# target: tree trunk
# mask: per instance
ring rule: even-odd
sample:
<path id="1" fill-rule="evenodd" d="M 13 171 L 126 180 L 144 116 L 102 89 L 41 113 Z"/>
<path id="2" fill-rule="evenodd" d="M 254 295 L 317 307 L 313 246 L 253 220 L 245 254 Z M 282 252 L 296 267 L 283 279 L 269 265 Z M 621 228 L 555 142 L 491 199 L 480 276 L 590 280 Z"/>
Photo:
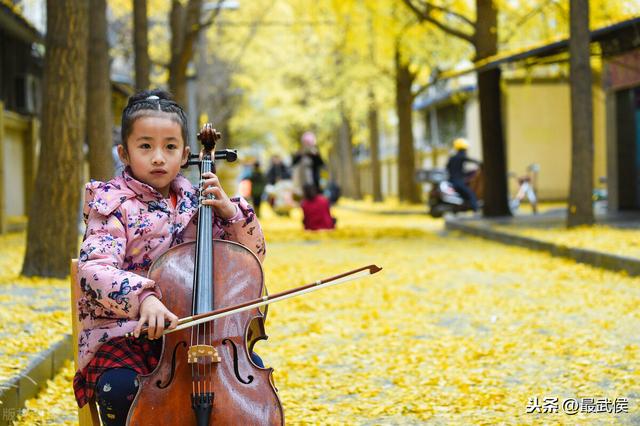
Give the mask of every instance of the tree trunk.
<path id="1" fill-rule="evenodd" d="M 114 174 L 114 165 L 112 159 L 112 123 L 109 51 L 107 35 L 106 0 L 89 0 L 89 56 L 92 60 L 87 62 L 87 139 L 89 150 L 88 158 L 89 162 L 90 178 L 102 181 L 108 181 Z"/>
<path id="2" fill-rule="evenodd" d="M 355 199 L 360 199 L 361 195 L 359 183 L 359 172 L 353 157 L 352 132 L 351 126 L 348 118 L 344 112 L 341 114 L 342 119 L 338 134 L 339 152 L 340 159 L 342 166 L 343 184 L 342 188 L 343 194 L 347 197 Z"/>
<path id="3" fill-rule="evenodd" d="M 399 49 L 397 46 L 395 55 L 396 85 L 396 111 L 398 119 L 398 196 L 401 201 L 408 201 L 412 203 L 420 203 L 417 184 L 414 179 L 415 173 L 415 155 L 413 141 L 412 108 L 413 99 L 412 86 L 415 76 L 409 69 L 408 64 L 402 63 L 400 55 Z"/>
<path id="4" fill-rule="evenodd" d="M 150 84 L 150 60 L 148 50 L 148 30 L 147 7 L 147 0 L 134 0 L 133 8 L 134 10 L 134 42 L 135 64 L 135 85 L 137 91 L 149 89 Z"/>
<path id="5" fill-rule="evenodd" d="M 329 170 L 329 174 L 334 181 L 338 184 L 340 188 L 344 188 L 344 179 L 343 174 L 341 157 L 339 151 L 339 128 L 334 130 L 335 139 L 335 143 L 331 147 L 329 151 L 328 166 Z"/>
<path id="6" fill-rule="evenodd" d="M 593 117 L 592 94 L 592 78 L 590 62 L 589 9 L 589 0 L 570 0 L 570 40 L 569 44 L 570 56 L 571 111 L 572 131 L 572 151 L 571 178 L 567 227 L 594 224 L 594 219 L 592 199 L 593 185 Z"/>
<path id="7" fill-rule="evenodd" d="M 35 196 L 30 207 L 26 251 L 22 274 L 28 276 L 41 276 L 63 278 L 69 274 L 69 260 L 77 255 L 78 231 L 78 213 L 80 201 L 80 180 L 82 164 L 81 149 L 84 137 L 85 119 L 87 60 L 88 4 L 85 0 L 47 0 L 47 30 L 45 42 L 46 52 L 44 68 L 42 123 L 40 136 L 41 144 L 37 175 L 35 182 Z"/>
<path id="8" fill-rule="evenodd" d="M 483 215 L 487 217 L 504 216 L 512 215 L 508 204 L 508 195 L 505 146 L 501 118 L 500 69 L 494 69 L 478 73 L 478 85 L 482 141 L 483 163 L 483 172 L 485 177 Z"/>
<path id="9" fill-rule="evenodd" d="M 170 86 L 170 90 L 173 96 L 175 101 L 182 106 L 186 105 L 187 101 L 187 82 L 186 69 L 184 69 L 179 66 L 171 67 Z"/>
<path id="10" fill-rule="evenodd" d="M 506 162 L 506 153 L 502 121 L 502 113 L 500 79 L 501 74 L 499 69 L 478 72 L 478 89 L 483 157 L 485 181 L 483 215 L 487 217 L 504 216 L 509 216 L 511 213 L 508 202 L 508 192 Z M 476 61 L 486 58 L 497 53 L 498 32 L 497 11 L 493 0 L 476 0 L 477 14 L 475 37 Z"/>
<path id="11" fill-rule="evenodd" d="M 185 8 L 179 0 L 173 0 L 170 18 L 170 22 L 172 34 L 171 45 L 171 56 L 169 70 L 169 86 L 174 98 L 180 105 L 185 106 L 187 99 L 187 68 L 193 54 L 197 37 L 200 31 L 200 27 L 199 23 L 202 6 L 202 0 L 190 0 Z"/>
<path id="12" fill-rule="evenodd" d="M 485 188 L 483 214 L 487 216 L 504 216 L 511 215 L 508 203 L 505 145 L 502 122 L 500 82 L 500 70 L 490 70 L 478 73 L 478 94 L 480 106 L 481 131 L 485 178 Z M 441 9 L 432 6 L 430 2 L 423 3 L 421 9 L 408 0 L 403 1 L 420 20 L 430 22 L 446 33 L 473 44 L 476 51 L 475 61 L 481 60 L 497 53 L 498 29 L 496 0 L 476 0 L 476 19 L 472 36 L 463 28 L 449 25 L 444 19 L 434 17 L 433 12 Z M 450 10 L 445 7 L 443 11 L 445 15 Z"/>
<path id="13" fill-rule="evenodd" d="M 379 155 L 379 135 L 378 112 L 374 91 L 370 89 L 369 96 L 369 109 L 368 116 L 369 134 L 370 156 L 370 162 L 372 181 L 372 190 L 373 200 L 376 202 L 382 202 L 383 200 L 381 188 L 381 171 Z"/>
<path id="14" fill-rule="evenodd" d="M 179 104 L 183 105 L 186 98 L 186 68 L 182 68 L 180 62 L 180 58 L 184 41 L 184 35 L 185 17 L 186 13 L 184 7 L 179 0 L 173 0 L 170 14 L 171 40 L 171 56 L 169 66 L 169 88 L 175 99 Z"/>
<path id="15" fill-rule="evenodd" d="M 197 49 L 196 73 L 198 77 L 196 85 L 196 110 L 199 114 L 206 113 L 209 121 L 218 129 L 229 129 L 229 123 L 239 104 L 241 96 L 234 92 L 232 81 L 234 64 L 227 62 L 227 58 L 218 57 L 209 47 L 206 33 L 202 32 L 199 37 Z M 229 133 L 223 133 L 223 139 L 220 141 L 228 146 L 232 146 Z M 221 144 L 218 149 L 223 149 Z"/>

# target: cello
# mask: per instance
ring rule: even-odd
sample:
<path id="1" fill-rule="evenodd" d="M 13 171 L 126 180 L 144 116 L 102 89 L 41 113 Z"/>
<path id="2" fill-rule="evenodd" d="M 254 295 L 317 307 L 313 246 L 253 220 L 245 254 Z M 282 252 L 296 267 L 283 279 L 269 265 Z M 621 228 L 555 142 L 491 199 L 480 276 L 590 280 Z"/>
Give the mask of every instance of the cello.
<path id="1" fill-rule="evenodd" d="M 127 423 L 131 425 L 284 425 L 283 409 L 272 380 L 272 369 L 258 367 L 251 359 L 250 354 L 256 342 L 267 338 L 264 327 L 265 314 L 258 307 L 211 321 L 207 321 L 164 335 L 163 347 L 159 362 L 153 372 L 139 377 L 139 387 L 129 412 Z M 199 203 L 198 211 L 197 239 L 171 248 L 154 262 L 147 273 L 161 290 L 163 302 L 168 309 L 179 317 L 194 316 L 261 297 L 265 293 L 262 267 L 256 255 L 241 244 L 212 238 L 212 206 Z M 198 136 L 203 146 L 198 162 L 188 161 L 200 165 L 200 182 L 204 172 L 215 172 L 215 159 L 235 160 L 235 152 L 227 150 L 216 154 L 215 145 L 221 135 L 209 124 L 205 124 Z"/>

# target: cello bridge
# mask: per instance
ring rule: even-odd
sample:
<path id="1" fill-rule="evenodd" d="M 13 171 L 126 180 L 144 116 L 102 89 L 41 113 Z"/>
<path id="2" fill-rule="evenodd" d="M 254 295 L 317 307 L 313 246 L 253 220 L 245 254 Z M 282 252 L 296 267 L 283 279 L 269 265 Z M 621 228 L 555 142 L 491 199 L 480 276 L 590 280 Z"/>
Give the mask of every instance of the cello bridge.
<path id="1" fill-rule="evenodd" d="M 217 351 L 213 346 L 209 345 L 192 345 L 188 350 L 188 363 L 191 364 L 197 363 L 200 364 L 206 364 L 217 363 L 221 361 L 221 359 Z"/>

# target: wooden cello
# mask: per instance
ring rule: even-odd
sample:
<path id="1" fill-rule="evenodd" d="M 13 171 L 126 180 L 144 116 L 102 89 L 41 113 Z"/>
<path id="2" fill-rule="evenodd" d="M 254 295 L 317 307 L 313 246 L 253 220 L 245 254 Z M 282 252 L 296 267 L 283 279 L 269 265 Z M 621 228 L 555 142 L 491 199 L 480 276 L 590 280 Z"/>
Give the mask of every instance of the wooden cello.
<path id="1" fill-rule="evenodd" d="M 250 354 L 256 341 L 267 338 L 264 329 L 264 314 L 256 308 L 164 335 L 163 349 L 158 366 L 152 373 L 139 377 L 140 387 L 129 412 L 128 425 L 284 425 L 284 413 L 272 380 L 272 368 L 259 368 L 251 361 Z M 197 241 L 175 246 L 157 259 L 150 268 L 148 275 L 161 290 L 163 304 L 178 317 L 192 316 L 262 297 L 264 289 L 262 266 L 255 254 L 241 244 L 212 238 L 212 207 L 200 204 L 199 209 Z M 225 157 L 216 155 L 215 144 L 221 135 L 207 123 L 198 135 L 203 147 L 198 164 L 202 173 L 215 171 L 215 159 Z"/>

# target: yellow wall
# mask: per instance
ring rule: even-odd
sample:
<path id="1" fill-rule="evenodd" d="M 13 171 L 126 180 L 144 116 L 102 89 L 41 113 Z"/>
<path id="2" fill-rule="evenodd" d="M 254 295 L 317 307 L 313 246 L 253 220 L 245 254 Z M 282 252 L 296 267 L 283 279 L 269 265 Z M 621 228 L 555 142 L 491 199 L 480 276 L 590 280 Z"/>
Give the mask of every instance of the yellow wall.
<path id="1" fill-rule="evenodd" d="M 14 112 L 4 110 L 3 105 L 0 101 L 0 233 L 13 230 L 20 229 L 24 224 L 24 218 L 28 212 L 28 205 L 31 199 L 33 190 L 32 188 L 36 162 L 36 151 L 38 124 L 37 120 L 29 117 L 25 117 Z"/>
<path id="2" fill-rule="evenodd" d="M 8 217 L 26 215 L 25 195 L 26 187 L 24 180 L 23 166 L 25 153 L 24 146 L 24 130 L 9 126 L 5 127 L 4 139 L 2 145 L 4 163 L 3 168 L 5 175 L 3 192 L 6 194 L 5 203 L 5 212 Z"/>
<path id="3" fill-rule="evenodd" d="M 593 94 L 594 140 L 594 188 L 606 188 L 606 183 L 600 183 L 600 178 L 606 178 L 607 174 L 607 159 L 606 155 L 607 149 L 606 118 L 606 96 L 605 91 L 601 89 L 602 85 L 598 83 L 598 87 L 594 87 Z"/>
<path id="4" fill-rule="evenodd" d="M 540 165 L 538 180 L 538 196 L 542 199 L 567 199 L 569 192 L 571 153 L 570 89 L 567 82 L 537 83 L 507 84 L 505 96 L 505 129 L 507 145 L 507 163 L 508 171 L 520 175 L 524 174 L 529 164 L 536 163 Z M 603 90 L 596 87 L 594 91 L 594 185 L 598 185 L 599 176 L 606 176 L 605 108 Z M 517 183 L 511 178 L 510 183 L 510 193 L 513 194 Z"/>
<path id="5" fill-rule="evenodd" d="M 381 173 L 381 190 L 383 197 L 397 197 L 398 192 L 397 171 L 397 160 L 395 156 L 393 157 L 388 157 L 380 161 Z M 448 148 L 437 148 L 434 156 L 433 152 L 420 152 L 416 153 L 416 169 L 430 169 L 436 167 L 441 168 L 445 168 L 450 152 Z M 360 188 L 362 196 L 372 195 L 373 191 L 373 187 L 370 160 L 367 159 L 358 164 L 358 168 L 360 183 Z M 422 186 L 424 200 L 426 201 L 427 195 L 430 185 L 426 184 Z M 434 158 L 436 161 L 434 166 Z"/>
<path id="6" fill-rule="evenodd" d="M 524 175 L 529 164 L 536 163 L 540 166 L 537 186 L 539 198 L 550 200 L 567 199 L 569 194 L 570 170 L 571 164 L 570 89 L 567 81 L 556 82 L 535 82 L 525 83 L 507 82 L 504 94 L 505 134 L 507 149 L 507 171 L 520 175 Z M 603 187 L 598 178 L 606 176 L 606 159 L 605 94 L 600 88 L 600 83 L 596 81 L 593 94 L 594 128 L 594 187 Z M 479 120 L 473 118 L 479 114 L 476 98 L 471 98 L 468 105 L 466 129 L 471 146 L 469 155 L 474 158 L 481 158 Z M 397 196 L 397 166 L 395 157 L 388 157 L 381 161 L 382 192 L 384 196 Z M 368 195 L 371 191 L 369 164 L 359 165 L 362 193 Z M 417 168 L 430 168 L 434 166 L 430 153 L 417 153 Z M 437 160 L 437 167 L 444 167 L 449 153 L 446 149 L 440 149 Z M 515 179 L 509 178 L 511 196 L 515 193 L 517 184 Z"/>

